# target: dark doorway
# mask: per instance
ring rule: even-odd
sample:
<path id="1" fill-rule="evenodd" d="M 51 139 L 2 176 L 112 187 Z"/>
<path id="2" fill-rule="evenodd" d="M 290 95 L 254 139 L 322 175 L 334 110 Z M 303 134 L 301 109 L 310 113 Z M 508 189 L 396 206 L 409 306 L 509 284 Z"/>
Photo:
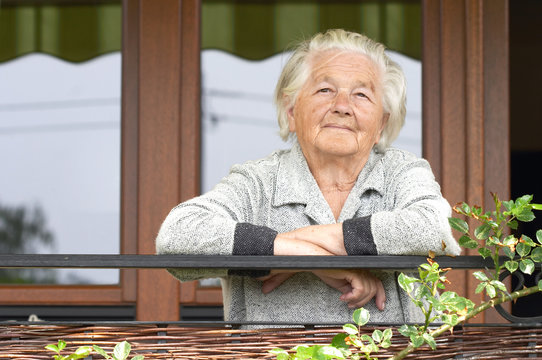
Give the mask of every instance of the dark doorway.
<path id="1" fill-rule="evenodd" d="M 510 1 L 510 101 L 511 167 L 511 194 L 514 199 L 525 194 L 533 194 L 535 203 L 542 203 L 542 113 L 540 109 L 542 102 L 540 87 L 542 83 L 542 38 L 539 31 L 540 15 L 542 11 L 542 2 L 534 0 Z M 512 305 L 512 314 L 518 316 L 525 317 L 542 315 L 542 294 L 539 293 L 528 297 L 520 299 Z M 537 217 L 532 223 L 523 223 L 517 231 L 534 239 L 536 231 L 542 228 L 542 212 L 535 212 Z M 534 274 L 526 280 L 525 286 L 531 286 L 535 283 Z"/>

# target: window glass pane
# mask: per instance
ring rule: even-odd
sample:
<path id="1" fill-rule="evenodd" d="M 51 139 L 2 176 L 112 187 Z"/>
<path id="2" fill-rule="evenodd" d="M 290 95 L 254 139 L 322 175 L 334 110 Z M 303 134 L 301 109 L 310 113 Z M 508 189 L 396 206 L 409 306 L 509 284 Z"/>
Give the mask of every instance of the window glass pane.
<path id="1" fill-rule="evenodd" d="M 120 253 L 119 225 L 120 193 L 120 112 L 121 66 L 120 43 L 121 19 L 120 3 L 109 2 L 101 5 L 69 5 L 40 3 L 34 6 L 26 2 L 26 6 L 7 5 L 0 9 L 0 25 L 2 29 L 0 48 L 0 162 L 2 169 L 0 180 L 0 248 L 3 253 L 49 253 L 72 254 Z M 119 270 L 40 270 L 0 270 L 0 283 L 118 284 Z"/>
<path id="2" fill-rule="evenodd" d="M 263 2 L 251 1 L 203 0 L 202 5 L 202 171 L 202 192 L 208 191 L 228 173 L 231 165 L 264 157 L 276 150 L 290 147 L 289 143 L 283 142 L 278 134 L 278 126 L 272 98 L 276 82 L 289 54 L 287 48 L 300 39 L 308 38 L 317 32 L 332 28 L 341 28 L 363 33 L 374 39 L 383 43 L 390 49 L 389 55 L 401 65 L 406 75 L 408 84 L 407 119 L 400 136 L 393 145 L 410 151 L 421 157 L 422 152 L 421 127 L 421 6 L 419 1 L 292 1 Z"/>

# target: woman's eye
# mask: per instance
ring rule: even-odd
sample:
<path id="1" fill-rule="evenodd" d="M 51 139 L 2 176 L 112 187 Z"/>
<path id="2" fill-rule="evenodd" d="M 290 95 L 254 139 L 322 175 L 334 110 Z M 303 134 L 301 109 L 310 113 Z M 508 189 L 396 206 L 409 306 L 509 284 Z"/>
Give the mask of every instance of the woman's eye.
<path id="1" fill-rule="evenodd" d="M 329 88 L 321 88 L 323 89 L 319 89 L 318 92 L 323 93 L 327 93 L 331 92 L 331 89 Z"/>
<path id="2" fill-rule="evenodd" d="M 363 93 L 359 92 L 355 94 L 357 95 L 355 96 L 363 98 L 367 98 L 367 96 Z"/>

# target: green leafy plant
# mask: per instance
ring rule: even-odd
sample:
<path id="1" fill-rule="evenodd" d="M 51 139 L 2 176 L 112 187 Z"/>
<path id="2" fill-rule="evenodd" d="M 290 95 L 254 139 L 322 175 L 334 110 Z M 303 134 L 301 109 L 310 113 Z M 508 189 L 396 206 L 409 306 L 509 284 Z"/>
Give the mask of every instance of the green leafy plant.
<path id="1" fill-rule="evenodd" d="M 58 355 L 53 355 L 53 360 L 72 360 L 85 358 L 95 352 L 107 359 L 118 360 L 127 360 L 131 351 L 131 345 L 126 341 L 122 341 L 115 346 L 111 355 L 107 354 L 103 349 L 96 345 L 90 346 L 80 346 L 74 353 L 63 356 L 59 353 L 64 350 L 67 344 L 64 340 L 59 340 L 57 344 L 47 345 L 45 348 L 56 353 Z M 133 360 L 143 360 L 145 356 L 137 355 L 131 358 Z"/>
<path id="2" fill-rule="evenodd" d="M 371 336 L 360 333 L 361 327 L 366 325 L 370 318 L 369 312 L 365 309 L 361 308 L 355 310 L 353 314 L 353 321 L 357 324 L 345 324 L 343 327 L 344 333 L 340 333 L 334 336 L 331 345 L 319 345 L 307 346 L 301 345 L 293 348 L 294 353 L 290 354 L 285 350 L 278 348 L 269 351 L 276 355 L 278 360 L 292 360 L 315 359 L 321 360 L 334 359 L 351 359 L 356 360 L 364 358 L 368 360 L 373 360 L 371 353 L 379 352 L 379 348 L 387 348 L 391 345 L 392 329 L 386 329 L 383 331 L 378 329 L 374 330 Z M 352 353 L 350 346 L 357 348 L 360 353 Z"/>
<path id="3" fill-rule="evenodd" d="M 68 360 L 81 359 L 89 356 L 92 351 L 92 346 L 81 346 L 73 353 L 65 356 L 61 355 L 61 351 L 66 347 L 66 342 L 60 339 L 57 344 L 51 344 L 46 346 L 45 348 L 56 353 L 58 355 L 53 355 L 53 360 Z"/>
<path id="4" fill-rule="evenodd" d="M 409 296 L 412 302 L 421 310 L 424 315 L 425 320 L 422 325 L 403 325 L 397 330 L 404 336 L 409 337 L 413 347 L 416 348 L 426 343 L 434 350 L 437 346 L 433 335 L 429 330 L 430 324 L 436 321 L 440 321 L 451 326 L 455 326 L 459 321 L 459 316 L 474 308 L 474 303 L 468 299 L 460 296 L 454 292 L 448 291 L 439 296 L 439 290 L 445 289 L 445 285 L 448 281 L 445 275 L 450 269 L 441 269 L 438 263 L 428 257 L 428 263 L 420 265 L 418 269 L 419 278 L 408 276 L 403 273 L 399 274 L 398 281 L 400 286 Z"/>
<path id="5" fill-rule="evenodd" d="M 103 349 L 96 345 L 93 346 L 93 348 L 96 352 L 102 356 L 107 359 L 118 360 L 124 360 L 128 359 L 128 357 L 131 351 L 131 344 L 126 341 L 122 341 L 114 347 L 112 355 L 108 355 Z M 137 355 L 133 357 L 132 356 L 132 360 L 143 360 L 145 356 Z"/>
<path id="6" fill-rule="evenodd" d="M 424 315 L 425 320 L 423 324 L 415 325 L 403 325 L 398 330 L 400 334 L 410 339 L 409 345 L 394 355 L 391 360 L 401 359 L 425 344 L 436 350 L 436 338 L 448 331 L 453 331 L 453 327 L 496 305 L 538 292 L 542 290 L 542 279 L 537 285 L 509 293 L 505 285 L 500 279 L 501 273 L 506 269 L 510 274 L 518 270 L 526 274 L 532 274 L 537 264 L 542 262 L 542 229 L 536 232 L 536 242 L 527 236 L 510 234 L 510 230 L 518 230 L 518 222 L 531 222 L 535 217 L 533 210 L 542 210 L 542 204 L 532 204 L 532 195 L 526 195 L 517 199 L 503 202 L 493 193 L 495 210 L 486 212 L 479 206 L 470 206 L 464 202 L 453 207 L 456 213 L 471 220 L 471 225 L 462 218 L 456 217 L 449 219 L 451 227 L 462 235 L 458 241 L 461 246 L 470 249 L 476 249 L 483 258 L 490 258 L 493 262 L 493 268 L 475 272 L 474 277 L 480 281 L 475 293 L 485 292 L 489 299 L 478 305 L 452 291 L 444 291 L 447 283 L 446 274 L 450 269 L 442 269 L 430 253 L 427 263 L 421 264 L 418 269 L 418 278 L 401 273 L 398 278 L 398 283 Z M 354 320 L 359 327 L 347 323 L 342 329 L 346 332 L 335 336 L 331 345 L 302 346 L 294 348 L 292 354 L 282 349 L 272 350 L 279 360 L 316 359 L 365 359 L 372 360 L 371 354 L 391 345 L 392 329 L 375 330 L 372 336 L 359 335 L 359 328 L 369 321 L 369 313 L 363 309 L 358 309 L 354 314 Z M 436 328 L 429 328 L 436 320 L 444 324 Z M 357 348 L 356 353 L 350 350 L 351 346 Z M 476 222 L 480 223 L 476 226 L 471 226 Z"/>

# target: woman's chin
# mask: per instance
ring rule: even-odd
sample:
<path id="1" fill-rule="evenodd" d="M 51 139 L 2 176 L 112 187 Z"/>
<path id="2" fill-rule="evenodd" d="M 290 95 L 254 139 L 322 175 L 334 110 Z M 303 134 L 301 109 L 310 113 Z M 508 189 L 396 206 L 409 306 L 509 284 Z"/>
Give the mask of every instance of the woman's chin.
<path id="1" fill-rule="evenodd" d="M 324 146 L 319 146 L 318 149 L 321 153 L 331 156 L 336 157 L 350 157 L 354 156 L 358 154 L 359 147 L 357 145 L 341 142 L 334 142 L 336 143 L 327 144 Z"/>

